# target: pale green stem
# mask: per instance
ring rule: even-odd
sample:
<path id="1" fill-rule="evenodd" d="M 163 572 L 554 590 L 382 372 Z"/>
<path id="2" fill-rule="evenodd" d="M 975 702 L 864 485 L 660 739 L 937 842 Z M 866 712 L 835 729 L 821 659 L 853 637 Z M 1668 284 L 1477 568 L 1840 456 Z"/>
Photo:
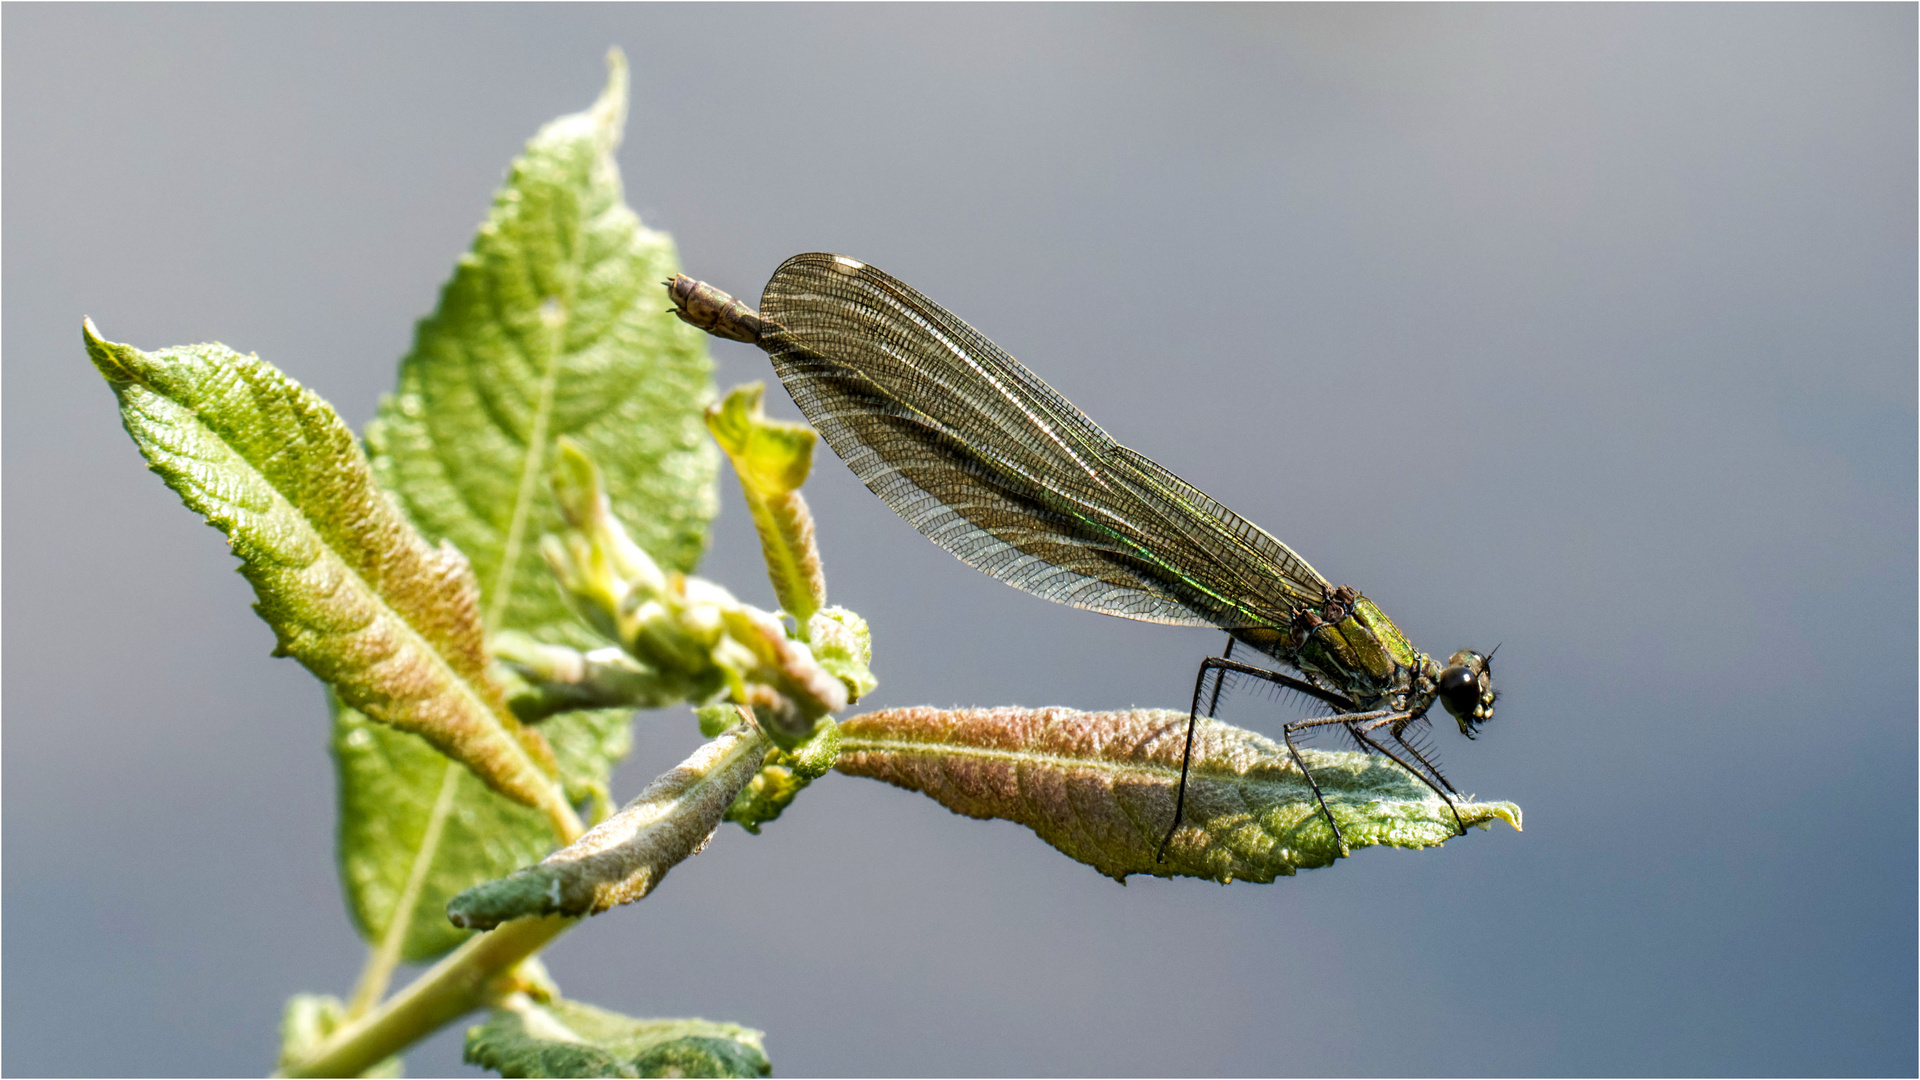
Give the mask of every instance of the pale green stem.
<path id="1" fill-rule="evenodd" d="M 545 809 L 548 811 L 550 822 L 558 838 L 560 847 L 564 847 L 578 839 L 585 832 L 585 827 L 572 807 L 556 788 L 555 798 L 550 799 Z"/>
<path id="2" fill-rule="evenodd" d="M 406 937 L 411 927 L 413 913 L 436 855 L 446 822 L 451 813 L 464 769 L 459 763 L 450 760 L 445 763 L 442 784 L 405 883 L 390 915 L 389 922 L 377 946 L 369 951 L 369 956 L 347 1010 L 348 1017 L 357 1017 L 375 1005 L 386 992 L 393 972 L 399 962 Z"/>
<path id="3" fill-rule="evenodd" d="M 477 992 L 484 982 L 534 953 L 572 920 L 521 920 L 472 939 L 379 1008 L 367 1013 L 385 991 L 398 964 L 407 929 L 455 799 L 462 766 L 450 761 L 407 882 L 380 943 L 369 955 L 347 1012 L 356 1019 L 325 1042 L 311 1058 L 285 1075 L 355 1075 L 483 1002 Z M 541 479 L 546 435 L 556 389 L 566 318 L 562 307 L 547 321 L 548 350 L 513 512 L 484 621 L 490 633 L 497 630 L 504 617 L 535 491 Z M 562 847 L 575 841 L 585 828 L 569 803 L 556 792 L 543 806 Z M 482 965 L 533 935 L 523 951 L 484 971 L 476 981 L 472 964 Z M 548 922 L 558 924 L 541 937 L 519 926 Z"/>
<path id="4" fill-rule="evenodd" d="M 356 1076 L 468 1012 L 485 1005 L 511 987 L 497 987 L 495 981 L 580 920 L 574 917 L 548 916 L 515 920 L 468 941 L 389 1000 L 335 1032 L 304 1060 L 275 1074 L 292 1077 L 329 1077 Z"/>

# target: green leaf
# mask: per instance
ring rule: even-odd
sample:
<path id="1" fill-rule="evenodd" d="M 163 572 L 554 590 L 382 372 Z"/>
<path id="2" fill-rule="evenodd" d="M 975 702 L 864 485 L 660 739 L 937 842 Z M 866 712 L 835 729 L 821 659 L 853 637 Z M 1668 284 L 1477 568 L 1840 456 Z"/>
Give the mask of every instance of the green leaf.
<path id="1" fill-rule="evenodd" d="M 808 621 L 825 602 L 826 586 L 809 507 L 799 490 L 810 471 L 816 435 L 806 424 L 768 419 L 763 412 L 764 384 L 757 382 L 736 387 L 706 412 L 707 427 L 733 466 L 762 545 L 763 556 L 781 608 L 794 618 L 804 641 Z"/>
<path id="2" fill-rule="evenodd" d="M 737 1025 L 694 1019 L 636 1019 L 576 1002 L 558 1000 L 542 1005 L 516 994 L 484 1024 L 467 1029 L 465 1061 L 511 1077 L 763 1077 L 772 1075 L 761 1032 Z"/>
<path id="3" fill-rule="evenodd" d="M 258 598 L 256 609 L 275 631 L 278 655 L 293 656 L 352 705 L 385 724 L 417 733 L 474 771 L 494 790 L 579 828 L 551 775 L 551 753 L 544 740 L 509 715 L 501 689 L 489 677 L 473 579 L 466 560 L 450 546 L 430 547 L 381 492 L 353 435 L 325 401 L 270 365 L 213 343 L 151 353 L 102 339 L 89 320 L 82 329 L 89 356 L 118 396 L 124 425 L 156 473 L 192 508 L 225 534 Z"/>
<path id="4" fill-rule="evenodd" d="M 364 939 L 381 941 L 397 912 L 407 913 L 397 958 L 413 963 L 433 960 L 473 933 L 452 925 L 445 916 L 446 902 L 464 889 L 539 860 L 553 848 L 552 834 L 541 815 L 490 793 L 419 738 L 371 722 L 335 702 L 331 748 L 335 759 L 339 806 L 338 860 L 351 916 Z M 541 726 L 554 745 L 571 798 L 604 797 L 610 763 L 625 755 L 632 739 L 626 713 L 618 711 L 564 713 Z"/>
<path id="5" fill-rule="evenodd" d="M 561 527 L 547 478 L 562 435 L 593 451 L 614 512 L 668 570 L 691 571 L 704 547 L 707 524 L 717 509 L 717 455 L 705 436 L 702 413 L 713 393 L 703 335 L 664 311 L 655 289 L 678 268 L 670 238 L 645 228 L 625 204 L 615 157 L 625 119 L 628 73 L 616 50 L 605 91 L 591 109 L 547 124 L 516 159 L 486 221 L 444 287 L 437 310 L 417 326 L 415 342 L 366 436 L 376 471 L 423 533 L 458 544 L 476 566 L 488 633 L 513 630 L 587 651 L 606 644 L 567 605 L 539 553 L 539 537 Z M 457 785 L 437 847 L 424 850 L 425 820 L 442 791 L 443 771 L 376 732 L 364 758 L 341 755 L 340 865 L 355 922 L 371 942 L 384 938 L 413 867 L 424 867 L 425 882 L 404 912 L 406 958 L 429 959 L 467 935 L 444 919 L 445 900 L 462 889 L 527 865 L 552 849 L 551 834 L 474 784 Z M 603 792 L 611 766 L 628 751 L 628 709 L 554 716 L 539 727 L 554 744 L 572 798 Z M 355 730 L 351 718 L 336 716 L 336 747 Z"/>
<path id="6" fill-rule="evenodd" d="M 734 1039 L 711 1036 L 689 1035 L 656 1044 L 635 1056 L 634 1061 L 639 1076 L 647 1078 L 696 1077 L 752 1078 L 771 1076 L 771 1066 L 762 1052 Z"/>
<path id="7" fill-rule="evenodd" d="M 704 548 L 707 523 L 716 511 L 717 455 L 705 435 L 703 412 L 713 393 L 703 334 L 664 311 L 657 284 L 678 270 L 673 246 L 666 234 L 646 229 L 625 202 L 614 154 L 624 125 L 627 93 L 626 63 L 615 52 L 607 89 L 592 109 L 548 123 L 514 163 L 491 213 L 441 294 L 439 308 L 419 324 L 413 349 L 401 364 L 399 384 L 367 431 L 379 474 L 424 533 L 453 541 L 472 561 L 482 586 L 488 630 L 515 629 L 586 648 L 593 644 L 553 583 L 537 549 L 539 536 L 562 528 L 547 481 L 558 436 L 568 435 L 600 466 L 605 492 L 635 541 L 667 569 L 691 571 Z"/>
<path id="8" fill-rule="evenodd" d="M 848 704 L 854 703 L 874 689 L 879 683 L 870 671 L 871 655 L 870 631 L 864 619 L 856 613 L 837 605 L 816 611 L 808 621 L 804 638 L 808 642 L 819 665 L 842 681 L 846 689 Z"/>
<path id="9" fill-rule="evenodd" d="M 918 708 L 876 712 L 842 720 L 839 772 L 881 779 L 928 795 L 958 814 L 1018 821 L 1064 853 L 1122 881 L 1132 873 L 1263 882 L 1304 869 L 1329 865 L 1341 854 L 1312 791 L 1284 747 L 1263 736 L 1215 720 L 1202 720 L 1196 729 L 1184 820 L 1160 864 L 1155 857 L 1173 815 L 1188 714 L 1167 710 L 1085 713 L 1063 708 L 942 710 Z M 1459 832 L 1452 812 L 1427 786 L 1385 759 L 1356 752 L 1301 751 L 1352 848 L 1373 845 L 1419 848 L 1439 845 Z M 1485 827 L 1497 818 L 1520 828 L 1520 811 L 1513 803 L 1456 803 L 1462 822 Z"/>
<path id="10" fill-rule="evenodd" d="M 731 388 L 722 400 L 707 408 L 705 420 L 709 431 L 734 466 L 741 481 L 754 495 L 768 496 L 797 492 L 809 476 L 817 434 L 804 423 L 770 419 L 764 415 L 764 382 L 753 382 Z"/>
<path id="11" fill-rule="evenodd" d="M 757 727 L 743 722 L 706 744 L 678 766 L 655 779 L 639 796 L 573 843 L 540 862 L 501 879 L 480 884 L 454 897 L 447 905 L 447 918 L 458 926 L 488 929 L 507 921 L 533 915 L 588 915 L 641 899 L 650 892 L 673 866 L 702 850 L 734 799 L 760 769 L 770 743 Z"/>

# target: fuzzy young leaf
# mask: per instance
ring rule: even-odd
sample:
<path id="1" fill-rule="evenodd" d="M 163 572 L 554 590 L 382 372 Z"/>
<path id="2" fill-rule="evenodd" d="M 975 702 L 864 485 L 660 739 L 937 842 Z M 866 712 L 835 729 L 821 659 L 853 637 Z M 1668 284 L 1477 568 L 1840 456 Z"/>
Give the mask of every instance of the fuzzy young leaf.
<path id="1" fill-rule="evenodd" d="M 869 627 L 863 618 L 856 613 L 836 605 L 816 611 L 807 623 L 804 637 L 821 667 L 841 680 L 846 689 L 848 705 L 854 703 L 874 689 L 879 684 L 871 671 L 871 639 Z"/>
<path id="2" fill-rule="evenodd" d="M 690 575 L 665 575 L 612 515 L 601 488 L 599 469 L 574 443 L 562 439 L 553 485 L 568 527 L 565 533 L 543 537 L 542 548 L 557 581 L 587 622 L 615 638 L 641 672 L 649 674 L 653 689 L 699 705 L 725 694 L 730 701 L 751 706 L 762 730 L 787 750 L 810 738 L 828 714 L 844 708 L 852 695 L 875 685 L 867 666 L 870 650 L 864 620 L 840 608 L 817 610 L 801 631 L 820 631 L 827 656 L 817 655 L 805 640 L 791 636 L 780 617 L 739 602 L 726 588 Z M 520 653 L 510 637 L 501 636 L 511 652 Z"/>
<path id="3" fill-rule="evenodd" d="M 799 489 L 809 474 L 817 435 L 806 424 L 768 419 L 763 412 L 764 384 L 757 382 L 736 387 L 706 412 L 706 425 L 733 465 L 761 542 L 764 559 L 781 608 L 794 618 L 804 641 L 809 620 L 825 602 L 826 588 L 810 510 Z"/>
<path id="4" fill-rule="evenodd" d="M 541 1004 L 515 994 L 484 1024 L 468 1028 L 464 1060 L 509 1077 L 762 1077 L 772 1075 L 761 1032 L 736 1025 L 695 1019 L 637 1019 L 563 999 Z"/>
<path id="5" fill-rule="evenodd" d="M 509 691 L 509 705 L 522 721 L 532 723 L 569 710 L 623 708 L 653 709 L 682 701 L 670 682 L 613 645 L 585 652 L 566 646 L 544 643 L 516 631 L 506 631 L 492 638 L 492 647 L 501 667 L 495 671 Z"/>
<path id="6" fill-rule="evenodd" d="M 256 609 L 277 635 L 277 654 L 295 657 L 352 705 L 381 722 L 419 735 L 472 770 L 495 791 L 543 811 L 556 827 L 578 828 L 552 776 L 555 767 L 546 741 L 509 715 L 500 689 L 489 676 L 473 578 L 465 559 L 451 546 L 429 547 L 380 490 L 352 433 L 324 400 L 263 361 L 214 344 L 148 352 L 101 339 L 89 320 L 83 332 L 88 353 L 119 399 L 123 422 L 155 473 L 226 536 L 258 598 Z"/>
<path id="7" fill-rule="evenodd" d="M 759 771 L 771 743 L 755 726 L 743 723 L 715 738 L 678 766 L 659 777 L 621 811 L 538 864 L 464 891 L 447 904 L 447 918 L 457 926 L 484 929 L 530 915 L 587 915 L 641 899 L 650 892 L 673 866 L 702 850 L 738 794 Z"/>
<path id="8" fill-rule="evenodd" d="M 713 393 L 703 335 L 663 311 L 654 291 L 678 266 L 670 237 L 645 228 L 625 204 L 614 154 L 623 130 L 627 97 L 627 66 L 616 51 L 606 89 L 591 109 L 546 124 L 514 162 L 490 214 L 442 291 L 437 310 L 419 324 L 396 388 L 366 432 L 376 471 L 423 533 L 455 542 L 475 563 L 488 633 L 512 630 L 586 651 L 607 644 L 581 621 L 562 597 L 537 549 L 540 536 L 561 526 L 547 477 L 562 435 L 593 450 L 614 512 L 668 570 L 691 571 L 704 547 L 707 523 L 717 509 L 717 455 L 705 435 L 702 413 Z M 439 841 L 463 848 L 458 855 L 420 848 L 427 831 L 420 812 L 437 804 L 444 773 L 376 731 L 377 748 L 362 758 L 339 757 L 343 817 L 338 855 L 356 922 L 371 942 L 383 940 L 413 866 L 425 866 L 426 883 L 405 912 L 404 956 L 426 960 L 467 935 L 444 919 L 444 902 L 459 890 L 527 865 L 552 849 L 547 832 L 475 784 L 457 786 Z M 556 747 L 570 795 L 603 792 L 612 766 L 627 751 L 629 710 L 556 715 L 539 726 Z M 350 718 L 336 717 L 336 745 L 355 729 Z"/>
<path id="9" fill-rule="evenodd" d="M 837 771 L 880 779 L 928 795 L 958 814 L 1019 822 L 1068 855 L 1120 880 L 1133 873 L 1266 882 L 1301 869 L 1330 865 L 1338 856 L 1337 845 L 1310 788 L 1282 746 L 1264 736 L 1214 720 L 1202 720 L 1196 732 L 1184 820 L 1161 864 L 1155 858 L 1174 809 L 1188 714 L 1167 710 L 1085 713 L 1063 708 L 941 710 L 914 707 L 866 714 L 841 721 L 842 750 Z M 1302 751 L 1351 847 L 1382 845 L 1416 848 L 1439 845 L 1458 832 L 1452 812 L 1424 784 L 1383 759 L 1359 753 Z M 1520 828 L 1520 810 L 1511 803 L 1458 803 L 1461 820 L 1485 827 L 1497 818 Z"/>
<path id="10" fill-rule="evenodd" d="M 822 722 L 813 737 L 790 750 L 774 748 L 768 752 L 761 767 L 727 810 L 724 819 L 740 825 L 750 833 L 758 835 L 761 826 L 777 818 L 810 783 L 829 772 L 837 760 L 840 750 L 838 726 L 830 720 Z"/>

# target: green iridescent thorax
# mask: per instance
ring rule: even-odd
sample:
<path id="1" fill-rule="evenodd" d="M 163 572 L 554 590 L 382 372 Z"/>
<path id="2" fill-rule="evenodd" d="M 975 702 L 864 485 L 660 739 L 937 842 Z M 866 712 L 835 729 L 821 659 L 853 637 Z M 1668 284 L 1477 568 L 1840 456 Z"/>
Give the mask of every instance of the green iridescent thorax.
<path id="1" fill-rule="evenodd" d="M 1422 710 L 1432 702 L 1440 669 L 1431 659 L 1418 652 L 1390 618 L 1369 600 L 1346 588 L 1332 593 L 1325 602 L 1302 610 L 1288 628 L 1255 628 L 1234 632 L 1238 639 L 1305 672 L 1324 685 L 1344 693 L 1363 709 L 1386 708 Z"/>

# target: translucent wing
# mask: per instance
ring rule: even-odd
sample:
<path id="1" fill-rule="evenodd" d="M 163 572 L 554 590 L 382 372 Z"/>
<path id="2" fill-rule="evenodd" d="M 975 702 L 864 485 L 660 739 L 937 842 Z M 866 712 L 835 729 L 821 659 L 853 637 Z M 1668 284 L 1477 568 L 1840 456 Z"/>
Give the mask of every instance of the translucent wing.
<path id="1" fill-rule="evenodd" d="M 1120 445 L 1038 377 L 958 318 L 897 279 L 853 259 L 818 253 L 795 256 L 778 269 L 764 290 L 760 315 L 775 326 L 759 342 L 809 421 L 863 482 L 924 535 L 969 564 L 1030 593 L 1071 605 L 1139 620 L 1224 627 L 1285 626 L 1298 604 L 1321 601 L 1328 583 L 1285 545 L 1146 458 Z"/>

